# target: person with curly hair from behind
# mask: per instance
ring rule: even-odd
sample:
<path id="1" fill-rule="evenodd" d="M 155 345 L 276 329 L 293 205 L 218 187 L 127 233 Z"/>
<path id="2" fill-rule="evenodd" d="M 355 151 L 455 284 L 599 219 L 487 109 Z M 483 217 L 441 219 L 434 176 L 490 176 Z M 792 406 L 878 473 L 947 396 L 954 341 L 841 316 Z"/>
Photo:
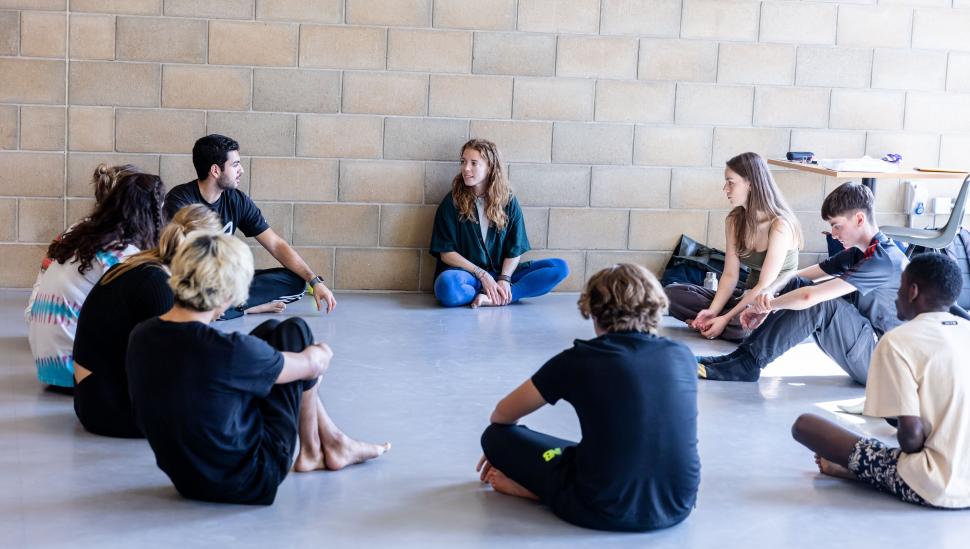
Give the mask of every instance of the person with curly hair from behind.
<path id="1" fill-rule="evenodd" d="M 669 527 L 685 520 L 695 505 L 701 467 L 697 450 L 697 386 L 693 355 L 687 347 L 656 334 L 669 301 L 655 276 L 642 266 L 619 263 L 591 276 L 577 304 L 583 317 L 592 319 L 597 338 L 575 341 L 573 346 L 552 358 L 529 379 L 499 402 L 481 439 L 484 455 L 477 466 L 482 480 L 498 492 L 539 501 L 549 506 L 558 517 L 583 527 L 621 531 L 645 531 Z M 516 424 L 519 419 L 562 398 L 576 409 L 583 438 L 577 443 L 540 433 Z"/>

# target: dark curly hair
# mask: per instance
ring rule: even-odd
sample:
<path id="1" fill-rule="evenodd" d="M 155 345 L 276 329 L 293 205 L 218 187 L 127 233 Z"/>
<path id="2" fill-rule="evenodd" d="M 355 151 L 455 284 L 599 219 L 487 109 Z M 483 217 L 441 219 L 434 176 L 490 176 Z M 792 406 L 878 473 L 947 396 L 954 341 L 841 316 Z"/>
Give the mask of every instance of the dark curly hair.
<path id="1" fill-rule="evenodd" d="M 634 331 L 655 334 L 669 303 L 668 299 L 656 277 L 649 270 L 639 265 L 622 263 L 600 270 L 589 278 L 578 302 L 579 310 L 584 318 L 593 318 L 598 326 L 607 332 Z"/>
<path id="2" fill-rule="evenodd" d="M 115 185 L 95 208 L 91 216 L 74 227 L 49 246 L 47 253 L 52 260 L 62 264 L 71 261 L 78 261 L 78 271 L 82 274 L 91 269 L 93 260 L 99 251 L 107 249 L 119 249 L 131 244 L 142 250 L 155 247 L 165 221 L 162 207 L 165 193 L 165 186 L 157 175 L 138 173 L 129 173 L 118 179 Z"/>

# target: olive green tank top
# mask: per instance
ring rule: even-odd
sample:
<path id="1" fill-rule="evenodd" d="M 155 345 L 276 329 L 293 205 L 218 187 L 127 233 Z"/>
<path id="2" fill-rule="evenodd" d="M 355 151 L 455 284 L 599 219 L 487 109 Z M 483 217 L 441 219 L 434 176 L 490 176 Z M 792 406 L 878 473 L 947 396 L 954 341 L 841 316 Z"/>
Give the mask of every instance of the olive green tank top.
<path id="1" fill-rule="evenodd" d="M 745 289 L 751 289 L 757 284 L 760 278 L 761 270 L 762 266 L 767 254 L 767 250 L 760 252 L 753 252 L 749 255 L 745 257 L 739 257 L 741 263 L 750 269 L 745 285 Z M 788 251 L 784 259 L 783 264 L 778 276 L 780 277 L 797 270 L 798 265 L 799 249 L 793 249 Z"/>

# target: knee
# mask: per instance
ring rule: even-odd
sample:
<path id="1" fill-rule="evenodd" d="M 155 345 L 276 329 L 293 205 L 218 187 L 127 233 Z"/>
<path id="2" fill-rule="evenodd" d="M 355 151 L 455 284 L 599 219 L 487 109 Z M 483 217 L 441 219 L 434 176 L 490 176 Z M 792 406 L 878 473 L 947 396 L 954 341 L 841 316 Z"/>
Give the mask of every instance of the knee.
<path id="1" fill-rule="evenodd" d="M 304 279 L 295 273 L 285 268 L 285 281 L 288 292 L 292 294 L 299 294 L 306 291 L 307 283 Z"/>
<path id="2" fill-rule="evenodd" d="M 282 331 L 287 338 L 294 337 L 298 339 L 302 348 L 308 346 L 314 342 L 314 336 L 311 329 L 304 319 L 297 317 L 292 317 L 279 323 L 276 329 Z"/>
<path id="3" fill-rule="evenodd" d="M 561 281 L 569 276 L 570 270 L 568 264 L 565 260 L 558 258 L 552 258 L 548 261 L 550 261 L 552 267 L 556 270 L 558 274 L 557 278 L 557 282 Z"/>
<path id="4" fill-rule="evenodd" d="M 816 417 L 814 414 L 806 413 L 800 415 L 793 424 L 791 430 L 792 437 L 799 442 L 803 442 L 813 430 L 813 426 L 816 422 Z"/>
<path id="5" fill-rule="evenodd" d="M 463 304 L 462 296 L 459 290 L 460 284 L 456 276 L 446 271 L 439 275 L 434 284 L 434 292 L 436 297 L 443 306 L 448 307 L 452 307 L 459 306 Z"/>
<path id="6" fill-rule="evenodd" d="M 492 423 L 486 428 L 481 436 L 480 442 L 483 452 L 487 458 L 495 455 L 494 449 L 502 444 L 498 441 L 503 437 L 501 435 L 507 430 L 509 426 Z"/>

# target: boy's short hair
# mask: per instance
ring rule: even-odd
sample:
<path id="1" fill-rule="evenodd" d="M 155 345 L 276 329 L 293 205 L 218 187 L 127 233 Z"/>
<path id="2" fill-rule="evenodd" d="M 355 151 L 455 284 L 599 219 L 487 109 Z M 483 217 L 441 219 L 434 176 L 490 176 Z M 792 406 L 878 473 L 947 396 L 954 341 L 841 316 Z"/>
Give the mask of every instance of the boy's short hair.
<path id="1" fill-rule="evenodd" d="M 867 186 L 854 182 L 846 182 L 835 189 L 824 199 L 821 209 L 821 215 L 823 219 L 828 220 L 838 216 L 846 216 L 856 211 L 862 211 L 871 225 L 874 221 L 874 196 L 872 192 Z"/>
<path id="2" fill-rule="evenodd" d="M 185 242 L 181 245 L 172 260 L 169 284 L 173 291 L 175 304 L 200 312 L 215 310 L 227 304 L 231 307 L 244 304 L 248 298 L 249 288 L 254 272 L 253 256 L 250 250 L 241 240 L 220 232 L 196 231 L 187 235 Z"/>
<path id="3" fill-rule="evenodd" d="M 229 151 L 239 151 L 239 144 L 231 138 L 218 134 L 211 134 L 197 140 L 194 145 L 192 151 L 192 161 L 198 177 L 200 181 L 207 178 L 212 165 L 218 165 L 221 170 L 228 159 Z"/>
<path id="4" fill-rule="evenodd" d="M 579 309 L 584 318 L 592 317 L 600 328 L 609 332 L 632 331 L 656 333 L 662 318 L 668 307 L 669 301 L 658 280 L 652 273 L 642 266 L 622 262 L 601 270 L 593 275 L 587 282 L 578 302 Z"/>
<path id="5" fill-rule="evenodd" d="M 928 252 L 914 256 L 904 271 L 910 283 L 914 283 L 918 286 L 920 294 L 925 295 L 932 305 L 939 307 L 948 307 L 954 304 L 959 297 L 962 290 L 963 280 L 963 275 L 957 262 L 944 253 L 934 253 Z"/>

